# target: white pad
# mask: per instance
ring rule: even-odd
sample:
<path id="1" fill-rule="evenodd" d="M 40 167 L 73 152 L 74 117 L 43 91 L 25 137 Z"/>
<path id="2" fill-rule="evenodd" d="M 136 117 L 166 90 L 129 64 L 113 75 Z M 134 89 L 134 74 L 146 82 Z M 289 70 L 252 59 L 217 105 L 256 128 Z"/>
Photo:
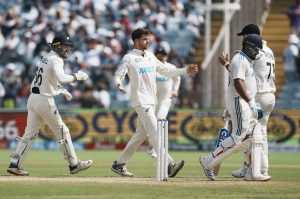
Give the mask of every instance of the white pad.
<path id="1" fill-rule="evenodd" d="M 264 144 L 263 137 L 261 130 L 261 126 L 259 122 L 258 124 L 256 124 L 253 131 L 252 148 L 252 154 L 251 158 L 252 166 L 252 174 L 254 178 L 259 178 L 257 177 L 261 176 L 261 171 L 262 159 L 264 158 L 264 154 L 263 145 Z"/>
<path id="2" fill-rule="evenodd" d="M 251 140 L 250 136 L 249 135 L 245 135 L 247 136 L 241 141 L 237 143 L 236 144 L 232 136 L 229 137 L 225 139 L 222 143 L 215 151 L 212 155 L 213 155 L 213 157 L 212 161 L 208 164 L 208 168 L 211 169 L 212 169 L 219 164 L 225 159 L 231 155 L 232 154 L 241 150 L 245 147 L 250 144 Z"/>
<path id="3" fill-rule="evenodd" d="M 58 137 L 63 139 L 58 139 L 58 143 L 60 144 L 61 149 L 64 154 L 64 158 L 69 161 L 70 166 L 74 166 L 78 164 L 77 156 L 76 155 L 72 141 L 69 131 L 69 130 L 64 124 L 62 127 L 61 135 Z"/>
<path id="4" fill-rule="evenodd" d="M 19 168 L 22 168 L 22 165 L 25 158 L 34 141 L 37 137 L 39 132 L 38 132 L 31 137 L 32 138 L 18 137 L 16 138 L 19 142 L 17 146 L 16 150 L 12 157 L 11 162 L 17 165 L 18 165 Z"/>

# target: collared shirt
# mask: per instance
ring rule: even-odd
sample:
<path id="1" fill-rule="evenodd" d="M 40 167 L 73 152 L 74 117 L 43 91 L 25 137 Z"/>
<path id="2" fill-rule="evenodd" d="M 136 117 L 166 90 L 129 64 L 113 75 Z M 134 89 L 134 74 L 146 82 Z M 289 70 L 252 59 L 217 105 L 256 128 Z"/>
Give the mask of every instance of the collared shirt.
<path id="1" fill-rule="evenodd" d="M 168 77 L 175 77 L 181 75 L 186 74 L 186 68 L 181 69 L 173 68 L 166 66 L 155 57 L 153 53 L 147 51 L 141 52 L 143 51 L 137 49 L 133 49 L 124 56 L 115 74 L 115 83 L 122 85 L 122 81 L 124 80 L 126 74 L 128 74 L 130 81 L 130 85 L 132 106 L 135 107 L 145 104 L 157 104 L 156 95 L 157 90 L 156 83 L 156 71 Z"/>

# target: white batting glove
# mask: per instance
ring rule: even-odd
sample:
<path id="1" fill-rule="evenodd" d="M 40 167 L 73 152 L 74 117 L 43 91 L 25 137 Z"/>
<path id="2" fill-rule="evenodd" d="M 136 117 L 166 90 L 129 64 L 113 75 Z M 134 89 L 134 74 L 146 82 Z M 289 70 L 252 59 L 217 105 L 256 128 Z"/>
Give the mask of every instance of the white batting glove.
<path id="1" fill-rule="evenodd" d="M 72 97 L 71 93 L 69 93 L 64 87 L 61 91 L 61 95 L 62 93 L 65 97 L 67 101 L 71 101 L 73 97 Z"/>
<path id="2" fill-rule="evenodd" d="M 258 105 L 260 104 L 256 104 L 254 99 L 253 99 L 248 102 L 248 103 L 253 115 L 253 117 L 259 120 L 260 119 L 263 117 L 263 112 L 260 106 Z"/>
<path id="3" fill-rule="evenodd" d="M 81 70 L 80 70 L 73 74 L 75 77 L 77 81 L 85 81 L 89 79 L 89 78 L 88 74 L 84 72 Z"/>

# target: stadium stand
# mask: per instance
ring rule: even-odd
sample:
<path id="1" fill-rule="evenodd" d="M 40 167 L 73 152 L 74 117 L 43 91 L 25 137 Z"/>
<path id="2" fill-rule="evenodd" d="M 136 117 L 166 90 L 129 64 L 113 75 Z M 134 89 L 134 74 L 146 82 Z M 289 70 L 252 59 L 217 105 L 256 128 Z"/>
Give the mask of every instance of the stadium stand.
<path id="1" fill-rule="evenodd" d="M 193 55 L 195 46 L 200 36 L 200 28 L 204 21 L 200 7 L 202 1 L 170 0 L 153 0 L 149 1 L 143 0 L 72 0 L 68 1 L 64 0 L 37 1 L 31 0 L 25 1 L 19 0 L 0 1 L 0 77 L 5 93 L 1 100 L 1 108 L 25 108 L 28 95 L 30 94 L 30 84 L 40 57 L 50 50 L 48 44 L 57 32 L 67 32 L 78 47 L 67 62 L 65 69 L 69 74 L 80 68 L 90 74 L 91 81 L 67 88 L 72 92 L 75 100 L 71 103 L 65 103 L 64 98 L 59 99 L 61 105 L 68 107 L 83 108 L 101 107 L 103 108 L 128 106 L 128 97 L 124 96 L 120 97 L 113 85 L 112 80 L 113 74 L 121 58 L 131 46 L 131 31 L 138 27 L 148 27 L 153 34 L 151 47 L 151 51 L 160 46 L 165 47 L 171 55 L 171 62 L 180 67 L 186 65 L 188 58 Z"/>

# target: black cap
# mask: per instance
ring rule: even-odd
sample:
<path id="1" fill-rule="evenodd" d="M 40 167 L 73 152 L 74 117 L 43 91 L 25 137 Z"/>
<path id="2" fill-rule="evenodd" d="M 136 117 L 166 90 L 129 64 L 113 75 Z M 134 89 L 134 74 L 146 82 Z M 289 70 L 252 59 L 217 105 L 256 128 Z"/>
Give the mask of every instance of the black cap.
<path id="1" fill-rule="evenodd" d="M 155 52 L 155 56 L 156 55 L 158 54 L 167 55 L 166 51 L 162 48 L 158 48 Z"/>
<path id="2" fill-rule="evenodd" d="M 58 34 L 60 35 L 56 35 L 53 39 L 51 45 L 54 46 L 52 45 L 56 46 L 54 45 L 66 44 L 71 46 L 75 46 L 70 42 L 70 37 L 68 35 L 64 34 Z"/>
<path id="3" fill-rule="evenodd" d="M 240 33 L 237 34 L 237 36 L 239 36 L 251 34 L 255 34 L 260 35 L 260 30 L 257 25 L 253 24 L 249 24 L 245 26 Z"/>

